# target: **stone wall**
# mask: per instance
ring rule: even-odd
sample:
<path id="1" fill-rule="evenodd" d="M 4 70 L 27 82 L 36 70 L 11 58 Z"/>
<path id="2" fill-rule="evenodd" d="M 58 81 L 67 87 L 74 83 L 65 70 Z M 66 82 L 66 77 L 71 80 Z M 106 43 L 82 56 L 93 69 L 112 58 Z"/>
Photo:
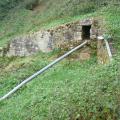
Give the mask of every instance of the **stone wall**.
<path id="1" fill-rule="evenodd" d="M 95 24 L 94 20 L 89 19 L 87 20 L 79 21 L 63 25 L 60 26 L 52 29 L 41 31 L 31 34 L 28 35 L 15 38 L 12 40 L 8 47 L 8 51 L 6 53 L 7 56 L 27 56 L 31 55 L 40 51 L 44 52 L 48 52 L 54 49 L 55 48 L 59 48 L 61 44 L 68 43 L 72 41 L 79 41 L 80 44 L 83 40 L 82 39 L 82 26 L 86 25 L 91 25 L 90 36 L 91 39 L 95 39 L 96 38 L 98 33 L 98 29 L 96 23 Z"/>
<path id="2" fill-rule="evenodd" d="M 9 49 L 7 53 L 7 56 L 27 56 L 35 53 L 39 51 L 48 52 L 49 52 L 51 48 L 50 49 L 51 45 L 50 46 L 48 45 L 52 43 L 49 43 L 51 39 L 51 37 L 50 32 L 44 31 L 39 31 L 41 32 L 37 32 L 31 35 L 24 36 L 16 38 L 13 40 L 12 41 L 9 46 Z"/>
<path id="3" fill-rule="evenodd" d="M 59 27 L 55 29 L 51 30 L 50 31 L 52 35 L 53 44 L 54 48 L 58 47 L 62 44 L 67 43 L 65 42 L 76 41 L 82 41 L 82 26 L 80 25 L 80 21 L 77 22 L 68 24 L 67 24 Z"/>
<path id="4" fill-rule="evenodd" d="M 111 62 L 112 58 L 112 55 L 110 58 L 108 51 L 107 52 L 107 47 L 105 43 L 105 40 L 103 39 L 99 40 L 97 42 L 97 55 L 98 63 L 101 64 L 107 64 Z"/>

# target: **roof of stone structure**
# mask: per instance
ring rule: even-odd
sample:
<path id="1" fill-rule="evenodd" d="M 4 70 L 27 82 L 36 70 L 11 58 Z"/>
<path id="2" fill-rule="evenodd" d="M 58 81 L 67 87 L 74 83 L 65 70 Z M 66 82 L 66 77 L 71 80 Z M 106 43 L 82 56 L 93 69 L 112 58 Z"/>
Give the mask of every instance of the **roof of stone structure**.
<path id="1" fill-rule="evenodd" d="M 86 26 L 94 24 L 92 23 L 94 22 L 90 19 L 86 19 L 82 21 L 79 23 L 83 26 Z"/>

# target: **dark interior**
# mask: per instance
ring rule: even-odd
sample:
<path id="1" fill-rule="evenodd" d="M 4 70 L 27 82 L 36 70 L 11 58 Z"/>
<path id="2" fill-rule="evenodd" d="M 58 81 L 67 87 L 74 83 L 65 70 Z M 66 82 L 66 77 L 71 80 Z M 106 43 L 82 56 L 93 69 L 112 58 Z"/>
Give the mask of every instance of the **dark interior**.
<path id="1" fill-rule="evenodd" d="M 88 39 L 90 39 L 90 33 L 91 25 L 87 26 L 82 26 L 82 38 L 83 40 Z"/>

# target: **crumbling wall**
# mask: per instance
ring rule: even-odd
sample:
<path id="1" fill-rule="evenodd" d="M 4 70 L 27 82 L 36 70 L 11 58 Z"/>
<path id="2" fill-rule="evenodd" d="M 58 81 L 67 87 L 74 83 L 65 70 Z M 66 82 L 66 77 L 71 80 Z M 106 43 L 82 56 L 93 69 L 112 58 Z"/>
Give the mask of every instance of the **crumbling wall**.
<path id="1" fill-rule="evenodd" d="M 82 36 L 81 38 L 82 31 L 82 27 L 80 23 L 80 21 L 77 22 L 68 24 L 55 28 L 57 29 L 50 30 L 50 32 L 51 32 L 54 45 L 54 48 L 58 47 L 62 44 L 73 41 L 82 41 Z"/>
<path id="2" fill-rule="evenodd" d="M 24 36 L 18 37 L 12 40 L 12 41 L 9 46 L 9 49 L 7 53 L 7 56 L 27 56 L 35 53 L 39 51 L 48 52 L 49 52 L 50 47 L 48 45 L 51 39 L 51 36 L 49 32 L 45 31 L 39 31 L 41 32 L 37 32 L 31 35 Z"/>
<path id="3" fill-rule="evenodd" d="M 86 20 L 74 22 L 68 24 L 62 25 L 58 27 L 47 30 L 41 31 L 39 31 L 35 33 L 24 36 L 18 37 L 13 39 L 10 43 L 8 50 L 6 54 L 8 56 L 27 56 L 31 55 L 40 51 L 44 52 L 48 52 L 54 49 L 54 48 L 58 48 L 63 44 L 77 41 L 79 44 L 83 41 L 82 36 L 82 26 L 85 25 L 91 25 L 90 36 L 91 39 L 95 39 L 97 38 L 98 30 L 93 20 L 92 19 L 88 19 Z"/>

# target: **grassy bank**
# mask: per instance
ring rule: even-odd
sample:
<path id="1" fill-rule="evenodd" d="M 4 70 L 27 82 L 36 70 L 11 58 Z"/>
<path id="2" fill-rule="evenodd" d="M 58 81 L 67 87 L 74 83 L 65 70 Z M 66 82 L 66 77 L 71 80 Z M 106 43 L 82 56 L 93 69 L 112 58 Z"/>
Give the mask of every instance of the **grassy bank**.
<path id="1" fill-rule="evenodd" d="M 113 6 L 100 9 L 93 13 L 88 13 L 84 15 L 80 14 L 76 14 L 75 16 L 69 15 L 70 16 L 51 17 L 54 12 L 50 14 L 49 18 L 46 11 L 44 18 L 43 16 L 39 16 L 37 12 L 24 9 L 20 7 L 15 8 L 10 10 L 10 14 L 1 22 L 1 32 L 0 45 L 2 46 L 12 37 L 20 34 L 24 34 L 28 32 L 33 31 L 39 30 L 39 28 L 44 28 L 44 29 L 56 26 L 65 23 L 91 16 L 99 17 L 100 16 L 104 18 L 106 22 L 106 28 L 113 37 L 114 48 L 116 49 L 116 54 L 114 55 L 114 59 L 112 63 L 108 65 L 98 65 L 95 57 L 94 57 L 87 61 L 81 62 L 78 60 L 71 61 L 68 59 L 66 59 L 47 72 L 40 76 L 35 79 L 22 88 L 15 94 L 11 98 L 4 101 L 0 103 L 0 119 L 3 120 L 66 120 L 120 120 L 120 57 L 120 22 L 119 23 L 120 15 L 120 8 Z M 33 73 L 42 68 L 56 58 L 61 51 L 54 51 L 48 54 L 39 53 L 33 56 L 20 58 L 16 57 L 8 58 L 4 57 L 0 58 L 0 96 L 4 95 L 8 91 L 18 84 Z M 17 12 L 13 13 L 16 8 Z"/>
<path id="2" fill-rule="evenodd" d="M 87 0 L 83 1 L 79 0 L 60 0 L 62 1 L 56 0 L 48 0 L 50 1 L 44 0 L 20 0 L 22 1 L 16 0 L 5 0 L 0 2 L 0 29 L 0 47 L 2 47 L 4 46 L 14 37 L 25 34 L 37 31 L 41 29 L 46 29 L 52 27 L 58 26 L 65 23 L 70 22 L 77 19 L 78 17 L 78 19 L 88 14 L 93 14 L 96 10 L 101 9 L 101 6 L 104 6 L 104 2 L 103 0 L 100 2 L 92 0 Z"/>
<path id="3" fill-rule="evenodd" d="M 11 97 L 11 98 L 0 103 L 0 118 L 4 120 L 11 119 L 15 120 L 20 119 L 18 120 L 27 119 L 38 120 L 49 119 L 56 120 L 75 119 L 76 117 L 87 120 L 89 119 L 97 119 L 101 120 L 108 119 L 113 120 L 113 119 L 117 120 L 119 117 L 119 103 L 120 105 L 119 97 L 120 93 L 119 74 L 120 76 L 119 62 L 114 61 L 113 64 L 105 66 L 100 66 L 96 64 L 94 57 L 90 60 L 82 63 L 79 61 L 74 62 L 67 59 L 41 76 L 38 77 L 31 82 L 26 86 L 25 86 L 19 91 Z M 40 54 L 35 56 L 34 55 L 34 59 L 30 57 L 26 58 L 16 58 L 15 60 L 11 60 L 11 62 L 2 73 L 0 82 L 2 91 L 0 91 L 0 94 L 3 95 L 17 84 L 22 80 L 47 64 L 54 58 L 56 54 L 46 55 Z"/>

